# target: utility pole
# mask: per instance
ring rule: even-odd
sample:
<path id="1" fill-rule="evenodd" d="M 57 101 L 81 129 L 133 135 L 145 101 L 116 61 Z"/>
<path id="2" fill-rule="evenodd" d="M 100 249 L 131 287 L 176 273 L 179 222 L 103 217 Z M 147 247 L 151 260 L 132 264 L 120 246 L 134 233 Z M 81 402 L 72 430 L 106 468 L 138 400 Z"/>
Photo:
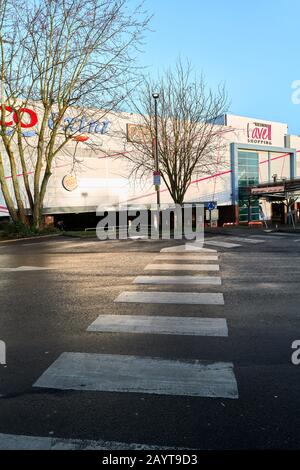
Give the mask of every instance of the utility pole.
<path id="1" fill-rule="evenodd" d="M 155 184 L 155 188 L 157 196 L 157 228 L 159 233 L 160 221 L 160 177 L 159 160 L 159 156 L 158 129 L 158 117 L 157 102 L 159 98 L 159 93 L 153 91 L 152 95 L 154 102 L 155 125 L 155 144 L 154 148 L 155 158 L 155 166 L 154 181 L 156 177 L 157 181 L 158 179 L 159 184 Z"/>

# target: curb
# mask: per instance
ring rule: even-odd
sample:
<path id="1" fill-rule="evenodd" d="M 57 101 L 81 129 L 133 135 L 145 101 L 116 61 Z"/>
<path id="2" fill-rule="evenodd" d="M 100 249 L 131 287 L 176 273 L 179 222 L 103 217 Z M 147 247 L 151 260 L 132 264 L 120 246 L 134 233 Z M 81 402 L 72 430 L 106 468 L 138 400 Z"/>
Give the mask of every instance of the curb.
<path id="1" fill-rule="evenodd" d="M 61 236 L 61 234 L 51 234 L 49 235 L 42 235 L 38 236 L 26 237 L 19 238 L 7 240 L 0 240 L 0 245 L 3 244 L 9 243 L 22 241 L 27 240 L 32 240 L 44 238 L 49 238 Z"/>

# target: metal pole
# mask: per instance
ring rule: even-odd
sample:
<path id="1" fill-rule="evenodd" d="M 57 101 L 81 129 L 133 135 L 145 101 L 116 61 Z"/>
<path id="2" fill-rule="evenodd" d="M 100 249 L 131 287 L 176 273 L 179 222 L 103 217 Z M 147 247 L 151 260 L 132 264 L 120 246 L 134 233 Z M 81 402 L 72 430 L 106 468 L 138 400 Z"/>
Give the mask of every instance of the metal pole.
<path id="1" fill-rule="evenodd" d="M 154 96 L 155 110 L 155 171 L 158 172 L 159 172 L 159 154 L 158 147 L 159 149 L 158 142 L 158 121 L 157 102 L 158 96 L 156 95 Z M 156 186 L 157 198 L 157 205 L 159 206 L 160 204 L 160 189 L 159 185 Z M 158 209 L 159 211 L 159 207 L 158 206 Z"/>
<path id="2" fill-rule="evenodd" d="M 152 96 L 154 100 L 154 106 L 155 128 L 155 146 L 154 150 L 155 154 L 155 170 L 157 176 L 159 173 L 159 155 L 158 134 L 158 120 L 157 101 L 159 97 L 159 93 L 154 92 L 153 91 Z M 157 227 L 156 228 L 159 235 L 160 229 L 160 186 L 155 184 L 155 188 L 157 196 L 157 207 L 156 216 L 157 220 L 156 223 Z"/>

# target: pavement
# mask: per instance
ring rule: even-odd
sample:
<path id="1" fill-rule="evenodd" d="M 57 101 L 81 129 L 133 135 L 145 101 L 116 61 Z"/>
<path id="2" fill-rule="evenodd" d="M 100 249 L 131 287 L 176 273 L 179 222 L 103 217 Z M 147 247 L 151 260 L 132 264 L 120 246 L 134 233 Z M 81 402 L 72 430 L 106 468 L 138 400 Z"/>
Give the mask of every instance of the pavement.
<path id="1" fill-rule="evenodd" d="M 83 240 L 54 237 L 50 239 L 22 240 L 0 245 L 0 339 L 6 344 L 6 365 L 0 365 L 0 449 L 74 448 L 117 449 L 299 449 L 300 368 L 291 363 L 292 343 L 300 338 L 299 284 L 300 278 L 300 234 L 268 233 L 262 230 L 229 230 L 207 233 L 203 251 L 194 245 L 188 250 L 182 250 L 183 242 L 138 240 L 100 242 L 95 239 Z"/>

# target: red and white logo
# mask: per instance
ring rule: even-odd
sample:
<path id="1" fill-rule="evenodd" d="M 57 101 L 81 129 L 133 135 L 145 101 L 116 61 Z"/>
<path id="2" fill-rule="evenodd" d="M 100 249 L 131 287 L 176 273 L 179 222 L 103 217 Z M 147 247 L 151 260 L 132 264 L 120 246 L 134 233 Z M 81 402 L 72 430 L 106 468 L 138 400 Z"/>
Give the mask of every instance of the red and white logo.
<path id="1" fill-rule="evenodd" d="M 271 124 L 257 123 L 248 123 L 247 128 L 248 143 L 256 143 L 261 144 L 272 145 L 272 128 Z"/>
<path id="2" fill-rule="evenodd" d="M 38 118 L 37 114 L 33 110 L 26 108 L 22 108 L 18 109 L 18 112 L 9 106 L 5 106 L 5 110 L 8 112 L 7 119 L 4 123 L 4 127 L 12 127 L 16 124 L 20 123 L 20 127 L 23 129 L 31 129 L 36 126 L 38 122 Z M 26 131 L 22 131 L 22 135 L 26 137 L 31 137 L 37 133 L 33 130 L 28 130 Z M 13 130 L 7 130 L 5 134 L 9 135 L 13 133 Z M 2 123 L 0 119 L 0 126 Z"/>

